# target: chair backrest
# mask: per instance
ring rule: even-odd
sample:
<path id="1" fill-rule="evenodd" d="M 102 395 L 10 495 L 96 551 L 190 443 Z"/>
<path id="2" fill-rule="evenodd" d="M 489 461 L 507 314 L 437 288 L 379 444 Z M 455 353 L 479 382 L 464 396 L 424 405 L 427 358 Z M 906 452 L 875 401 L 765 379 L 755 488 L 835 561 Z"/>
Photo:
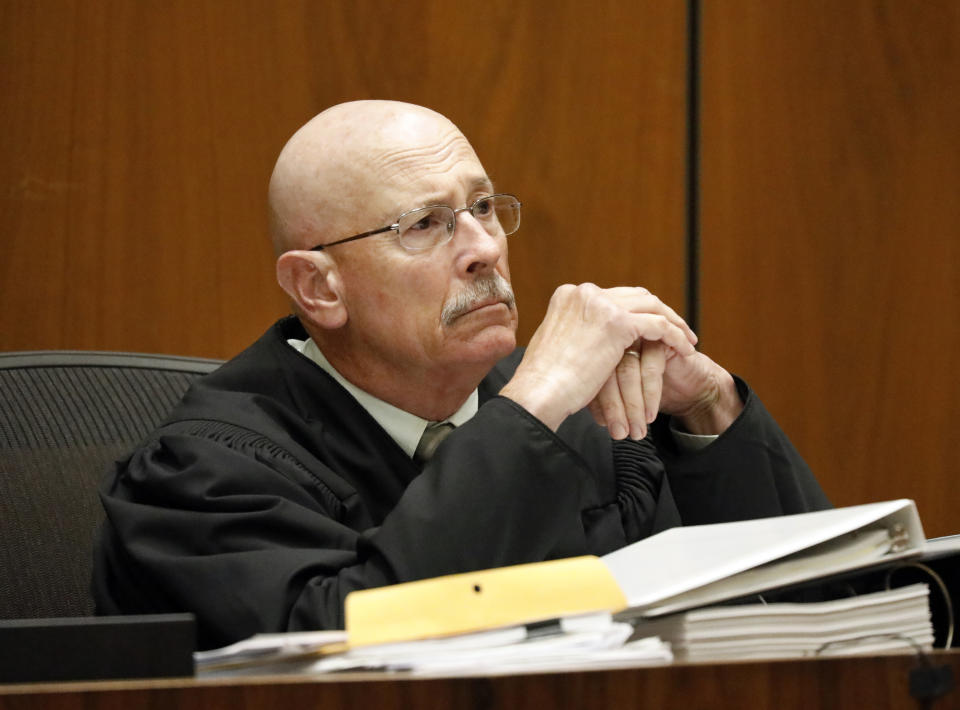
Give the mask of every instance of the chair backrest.
<path id="1" fill-rule="evenodd" d="M 0 353 L 0 619 L 88 616 L 94 613 L 90 587 L 93 542 L 104 515 L 96 491 L 110 463 L 132 449 L 171 411 L 193 379 L 216 368 L 222 361 L 157 355 L 70 351 Z"/>

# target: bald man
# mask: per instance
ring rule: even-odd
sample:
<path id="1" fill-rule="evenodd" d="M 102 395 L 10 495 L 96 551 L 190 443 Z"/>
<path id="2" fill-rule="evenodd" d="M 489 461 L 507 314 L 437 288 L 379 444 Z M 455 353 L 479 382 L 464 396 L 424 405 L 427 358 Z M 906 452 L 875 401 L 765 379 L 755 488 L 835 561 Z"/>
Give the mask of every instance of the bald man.
<path id="1" fill-rule="evenodd" d="M 516 350 L 517 315 L 507 258 L 508 241 L 519 227 L 521 200 L 495 188 L 466 138 L 449 120 L 425 108 L 395 102 L 365 101 L 334 106 L 302 127 L 281 151 L 269 187 L 269 204 L 278 281 L 290 298 L 295 316 L 280 321 L 244 352 L 193 386 L 166 422 L 105 483 L 101 495 L 107 516 L 95 566 L 94 587 L 100 613 L 194 612 L 198 617 L 201 647 L 221 645 L 258 632 L 343 627 L 343 598 L 353 590 L 457 572 L 591 553 L 602 554 L 669 526 L 774 515 L 826 507 L 829 503 L 807 467 L 748 387 L 695 348 L 697 338 L 677 314 L 645 289 L 561 285 L 526 350 Z"/>

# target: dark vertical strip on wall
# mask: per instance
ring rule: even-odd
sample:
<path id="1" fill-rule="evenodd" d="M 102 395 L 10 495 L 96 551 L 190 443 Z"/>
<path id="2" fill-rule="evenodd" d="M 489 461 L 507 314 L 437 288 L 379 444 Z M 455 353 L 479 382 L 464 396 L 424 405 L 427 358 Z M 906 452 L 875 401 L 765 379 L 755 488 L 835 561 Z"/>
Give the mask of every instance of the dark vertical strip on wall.
<path id="1" fill-rule="evenodd" d="M 701 34 L 701 9 L 700 0 L 688 0 L 687 15 L 688 34 L 687 41 L 687 144 L 686 163 L 686 289 L 685 315 L 689 326 L 697 332 L 699 326 L 700 304 L 700 175 L 700 56 Z"/>

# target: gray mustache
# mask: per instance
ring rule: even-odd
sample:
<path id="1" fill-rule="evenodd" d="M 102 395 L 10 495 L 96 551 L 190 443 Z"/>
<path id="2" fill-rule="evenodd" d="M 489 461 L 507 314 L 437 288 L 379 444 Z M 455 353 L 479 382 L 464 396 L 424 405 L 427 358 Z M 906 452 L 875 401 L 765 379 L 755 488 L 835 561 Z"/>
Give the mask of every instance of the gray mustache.
<path id="1" fill-rule="evenodd" d="M 473 282 L 445 304 L 441 313 L 441 321 L 444 326 L 449 326 L 457 318 L 473 309 L 479 303 L 492 299 L 504 302 L 508 307 L 513 308 L 515 301 L 514 293 L 508 282 L 498 273 L 494 272 Z"/>

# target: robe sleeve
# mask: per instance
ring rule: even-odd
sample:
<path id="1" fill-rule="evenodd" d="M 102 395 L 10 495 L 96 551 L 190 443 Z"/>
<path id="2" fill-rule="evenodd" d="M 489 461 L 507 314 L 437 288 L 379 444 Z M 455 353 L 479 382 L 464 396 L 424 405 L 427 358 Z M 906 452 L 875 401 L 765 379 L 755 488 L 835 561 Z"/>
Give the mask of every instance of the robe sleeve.
<path id="1" fill-rule="evenodd" d="M 740 520 L 812 511 L 831 507 L 830 502 L 806 463 L 756 395 L 742 379 L 735 378 L 744 408 L 737 420 L 711 444 L 695 452 L 681 452 L 673 441 L 667 418 L 662 416 L 654 424 L 654 436 L 660 456 L 666 467 L 667 477 L 684 525 Z"/>

